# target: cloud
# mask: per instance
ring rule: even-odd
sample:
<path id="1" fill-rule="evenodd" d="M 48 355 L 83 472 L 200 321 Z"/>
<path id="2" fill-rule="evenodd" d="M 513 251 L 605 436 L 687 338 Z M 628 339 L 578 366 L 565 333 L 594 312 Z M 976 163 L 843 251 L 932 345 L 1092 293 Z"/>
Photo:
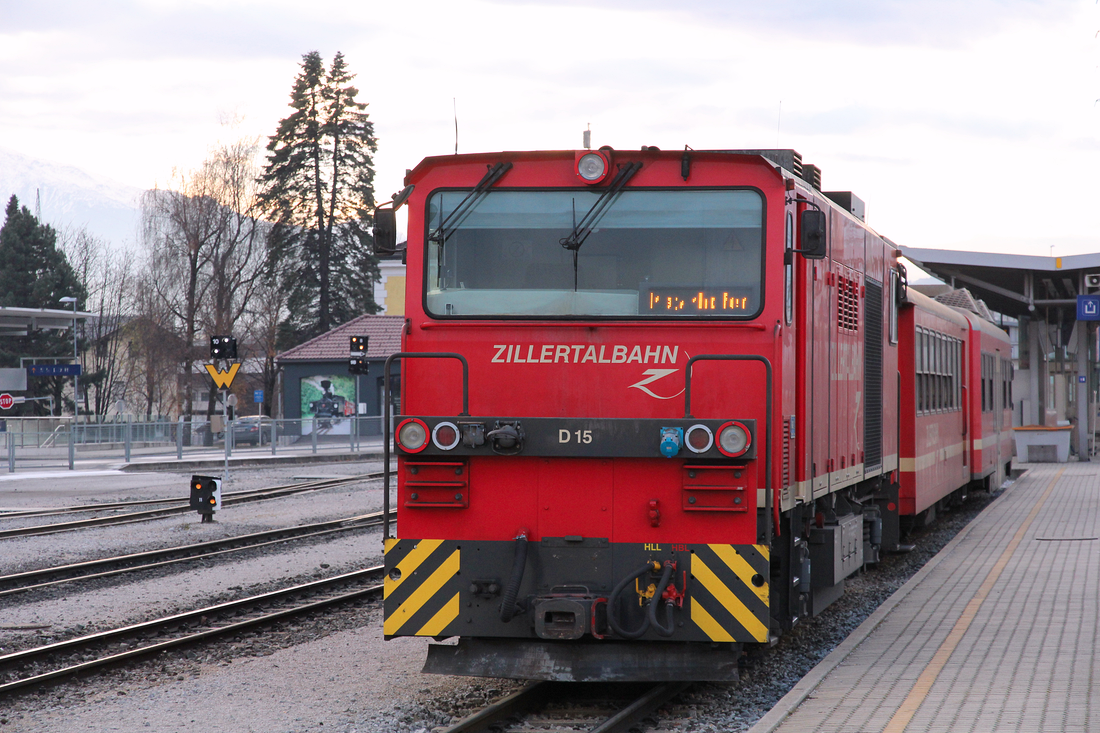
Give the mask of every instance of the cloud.
<path id="1" fill-rule="evenodd" d="M 109 57 L 145 62 L 158 59 L 244 59 L 297 57 L 316 48 L 330 56 L 344 44 L 356 43 L 372 36 L 375 30 L 355 22 L 349 24 L 347 16 L 321 9 L 304 13 L 300 5 L 241 3 L 158 3 L 111 0 L 93 3 L 70 0 L 48 0 L 34 3 L 12 3 L 6 11 L 0 38 L 30 36 L 47 42 L 40 55 L 54 63 L 76 64 L 91 58 Z"/>
<path id="2" fill-rule="evenodd" d="M 1078 3 L 1068 0 L 770 0 L 680 0 L 672 11 L 667 0 L 560 0 L 553 5 L 574 8 L 578 28 L 592 29 L 585 22 L 585 9 L 676 12 L 693 22 L 711 26 L 716 24 L 777 36 L 777 51 L 788 45 L 791 39 L 824 40 L 874 46 L 896 45 L 949 46 L 965 45 L 977 37 L 995 32 L 1006 23 L 1016 21 L 1044 22 L 1061 17 Z M 691 45 L 691 37 L 666 38 L 660 41 L 674 55 L 678 44 Z M 530 0 L 531 7 L 546 7 L 546 0 Z M 501 4 L 516 6 L 515 0 L 489 0 Z M 608 29 L 608 36 L 614 39 L 614 29 Z"/>

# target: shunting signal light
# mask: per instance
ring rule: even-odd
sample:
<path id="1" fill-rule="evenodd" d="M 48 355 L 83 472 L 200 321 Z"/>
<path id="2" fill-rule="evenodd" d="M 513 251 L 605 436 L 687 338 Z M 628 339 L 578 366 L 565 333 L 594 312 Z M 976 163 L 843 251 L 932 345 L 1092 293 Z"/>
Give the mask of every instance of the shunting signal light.
<path id="1" fill-rule="evenodd" d="M 234 336 L 213 336 L 210 340 L 210 354 L 212 360 L 222 359 L 225 360 L 233 360 L 238 359 L 237 342 Z"/>
<path id="2" fill-rule="evenodd" d="M 213 477 L 193 475 L 190 486 L 190 508 L 194 509 L 200 514 L 202 523 L 213 522 L 213 514 L 221 509 L 221 479 Z"/>
<path id="3" fill-rule="evenodd" d="M 350 336 L 350 343 L 349 373 L 355 375 L 364 375 L 369 373 L 369 363 L 366 356 L 368 348 L 368 336 Z"/>

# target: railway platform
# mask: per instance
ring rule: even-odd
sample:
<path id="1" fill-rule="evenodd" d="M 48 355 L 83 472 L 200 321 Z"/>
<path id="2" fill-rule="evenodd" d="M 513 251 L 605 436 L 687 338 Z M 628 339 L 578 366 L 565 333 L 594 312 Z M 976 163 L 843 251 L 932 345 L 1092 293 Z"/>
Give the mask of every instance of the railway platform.
<path id="1" fill-rule="evenodd" d="M 870 733 L 989 731 L 1100 731 L 1100 649 L 1100 462 L 1022 465 L 1027 471 L 815 668 L 751 729 L 751 733 L 789 732 Z"/>

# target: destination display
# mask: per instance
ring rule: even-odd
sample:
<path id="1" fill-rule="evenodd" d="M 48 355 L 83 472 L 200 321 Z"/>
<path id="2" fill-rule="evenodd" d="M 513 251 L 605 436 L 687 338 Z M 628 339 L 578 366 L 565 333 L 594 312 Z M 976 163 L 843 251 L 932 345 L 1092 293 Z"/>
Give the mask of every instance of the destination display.
<path id="1" fill-rule="evenodd" d="M 640 312 L 647 313 L 687 314 L 720 312 L 734 314 L 755 312 L 756 308 L 753 295 L 737 288 L 654 288 L 642 291 L 640 295 Z"/>

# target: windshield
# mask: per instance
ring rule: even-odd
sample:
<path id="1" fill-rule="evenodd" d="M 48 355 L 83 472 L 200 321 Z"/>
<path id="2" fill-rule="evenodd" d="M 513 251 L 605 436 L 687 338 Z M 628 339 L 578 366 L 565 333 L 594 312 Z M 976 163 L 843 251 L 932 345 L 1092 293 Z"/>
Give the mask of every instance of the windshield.
<path id="1" fill-rule="evenodd" d="M 426 306 L 430 315 L 447 317 L 496 316 L 562 317 L 583 316 L 677 317 L 754 317 L 761 309 L 763 230 L 763 199 L 756 190 L 628 190 L 615 197 L 576 253 L 562 245 L 599 198 L 601 190 L 516 191 L 491 189 L 455 226 L 447 225 L 445 242 L 435 231 L 469 192 L 440 190 L 429 198 Z"/>

